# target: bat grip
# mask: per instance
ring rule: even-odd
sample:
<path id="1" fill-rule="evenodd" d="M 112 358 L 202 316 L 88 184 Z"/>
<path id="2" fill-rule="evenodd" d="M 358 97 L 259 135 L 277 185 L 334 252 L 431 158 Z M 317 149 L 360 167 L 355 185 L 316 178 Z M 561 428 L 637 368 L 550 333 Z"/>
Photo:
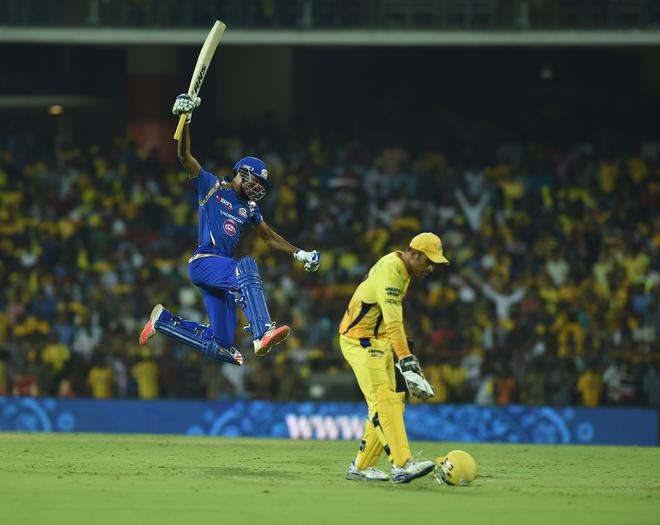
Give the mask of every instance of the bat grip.
<path id="1" fill-rule="evenodd" d="M 181 138 L 182 133 L 185 122 L 188 114 L 183 112 L 180 116 L 173 138 L 175 139 L 173 140 L 179 141 Z"/>

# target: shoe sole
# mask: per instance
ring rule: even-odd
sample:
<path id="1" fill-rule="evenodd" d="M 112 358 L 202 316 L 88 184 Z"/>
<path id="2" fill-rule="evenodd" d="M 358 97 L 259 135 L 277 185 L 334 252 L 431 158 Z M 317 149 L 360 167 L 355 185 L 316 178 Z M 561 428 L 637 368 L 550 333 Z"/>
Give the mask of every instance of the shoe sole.
<path id="1" fill-rule="evenodd" d="M 153 308 L 148 322 L 147 322 L 140 335 L 139 342 L 142 345 L 146 345 L 148 341 L 154 337 L 157 333 L 154 327 L 154 324 L 164 309 L 164 308 L 160 303 Z"/>
<path id="2" fill-rule="evenodd" d="M 360 474 L 352 473 L 347 473 L 346 478 L 346 480 L 367 481 L 367 482 L 378 481 L 387 481 L 390 479 L 388 478 L 369 478 Z"/>
<path id="3" fill-rule="evenodd" d="M 257 356 L 263 356 L 270 352 L 272 348 L 276 345 L 281 343 L 287 339 L 290 334 L 291 330 L 288 326 L 284 325 L 276 329 L 269 337 L 266 343 L 263 345 L 255 352 Z"/>
<path id="4" fill-rule="evenodd" d="M 435 465 L 431 464 L 426 468 L 414 474 L 404 474 L 397 476 L 393 476 L 392 479 L 395 483 L 408 483 L 416 479 L 424 476 L 430 473 L 434 469 Z"/>

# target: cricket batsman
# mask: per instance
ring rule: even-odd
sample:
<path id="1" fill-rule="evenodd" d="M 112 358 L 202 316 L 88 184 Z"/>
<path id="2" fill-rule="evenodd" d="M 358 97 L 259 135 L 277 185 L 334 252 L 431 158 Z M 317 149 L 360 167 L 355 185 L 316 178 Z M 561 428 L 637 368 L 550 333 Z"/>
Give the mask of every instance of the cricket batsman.
<path id="1" fill-rule="evenodd" d="M 376 467 L 384 449 L 391 463 L 392 481 L 404 484 L 430 473 L 434 468 L 433 461 L 413 461 L 403 419 L 405 392 L 396 392 L 394 352 L 398 359 L 396 366 L 403 377 L 410 395 L 426 400 L 434 396 L 433 388 L 423 375 L 418 359 L 412 353 L 403 323 L 402 301 L 405 296 L 412 276 L 423 278 L 433 271 L 434 264 L 449 264 L 443 253 L 441 239 L 433 233 L 426 232 L 415 236 L 405 252 L 397 251 L 385 255 L 371 269 L 354 293 L 339 328 L 341 351 L 353 370 L 368 406 L 368 417 L 357 457 L 350 465 L 346 478 L 350 480 L 389 480 L 387 475 Z"/>
<path id="2" fill-rule="evenodd" d="M 174 115 L 188 114 L 178 146 L 178 157 L 193 182 L 198 195 L 199 213 L 198 246 L 189 260 L 189 273 L 192 283 L 199 288 L 204 301 L 210 324 L 203 324 L 183 319 L 168 311 L 160 304 L 155 306 L 138 340 L 143 346 L 157 333 L 161 333 L 197 350 L 208 358 L 240 365 L 244 362 L 242 355 L 233 345 L 237 323 L 236 303 L 241 306 L 249 323 L 246 329 L 251 332 L 256 356 L 263 356 L 289 336 L 290 328 L 285 325 L 278 327 L 271 321 L 265 299 L 262 281 L 255 260 L 248 255 L 235 261 L 233 254 L 244 226 L 251 225 L 270 247 L 289 253 L 304 265 L 305 270 L 312 272 L 320 267 L 320 254 L 316 250 L 308 252 L 298 249 L 269 227 L 263 219 L 257 202 L 268 194 L 271 188 L 265 163 L 256 157 L 245 157 L 239 160 L 232 169 L 233 177 L 225 177 L 221 180 L 201 167 L 198 161 L 191 155 L 189 126 L 193 111 L 202 101 L 198 98 L 184 94 L 177 96 L 172 111 Z"/>

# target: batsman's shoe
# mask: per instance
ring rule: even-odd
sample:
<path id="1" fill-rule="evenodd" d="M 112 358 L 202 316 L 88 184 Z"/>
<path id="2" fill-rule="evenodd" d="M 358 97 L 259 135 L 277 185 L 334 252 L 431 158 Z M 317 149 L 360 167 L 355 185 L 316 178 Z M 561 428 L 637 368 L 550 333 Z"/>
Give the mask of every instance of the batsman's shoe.
<path id="1" fill-rule="evenodd" d="M 392 480 L 396 483 L 408 483 L 413 480 L 426 475 L 433 471 L 435 466 L 433 461 L 414 461 L 410 459 L 401 467 L 392 466 Z"/>
<path id="2" fill-rule="evenodd" d="M 290 334 L 290 328 L 286 325 L 275 327 L 275 323 L 272 323 L 271 327 L 265 332 L 261 339 L 253 340 L 256 355 L 261 356 L 265 355 L 276 345 L 281 343 L 287 339 Z"/>
<path id="3" fill-rule="evenodd" d="M 232 347 L 228 349 L 222 347 L 216 343 L 211 345 L 210 345 L 204 353 L 205 357 L 218 361 L 227 362 L 239 366 L 243 365 L 243 356 L 236 348 Z"/>
<path id="4" fill-rule="evenodd" d="M 147 342 L 156 335 L 155 322 L 160 316 L 164 309 L 164 308 L 161 304 L 157 304 L 153 309 L 151 313 L 148 321 L 144 327 L 140 335 L 139 342 L 142 345 L 146 345 Z"/>
<path id="5" fill-rule="evenodd" d="M 346 480 L 354 480 L 377 481 L 389 481 L 389 476 L 379 469 L 372 466 L 362 470 L 357 467 L 353 461 L 350 466 L 346 475 Z"/>

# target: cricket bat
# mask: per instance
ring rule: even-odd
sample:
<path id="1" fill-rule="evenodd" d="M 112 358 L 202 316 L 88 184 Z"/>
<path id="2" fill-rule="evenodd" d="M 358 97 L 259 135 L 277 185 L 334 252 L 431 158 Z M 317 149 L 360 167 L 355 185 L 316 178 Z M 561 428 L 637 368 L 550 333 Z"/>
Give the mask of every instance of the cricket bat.
<path id="1" fill-rule="evenodd" d="M 203 81 L 207 72 L 216 49 L 225 30 L 226 26 L 222 21 L 216 20 L 207 37 L 200 51 L 187 93 L 192 97 L 197 96 L 200 90 Z M 174 134 L 174 139 L 178 141 L 180 140 L 187 113 L 180 114 L 178 125 Z"/>

